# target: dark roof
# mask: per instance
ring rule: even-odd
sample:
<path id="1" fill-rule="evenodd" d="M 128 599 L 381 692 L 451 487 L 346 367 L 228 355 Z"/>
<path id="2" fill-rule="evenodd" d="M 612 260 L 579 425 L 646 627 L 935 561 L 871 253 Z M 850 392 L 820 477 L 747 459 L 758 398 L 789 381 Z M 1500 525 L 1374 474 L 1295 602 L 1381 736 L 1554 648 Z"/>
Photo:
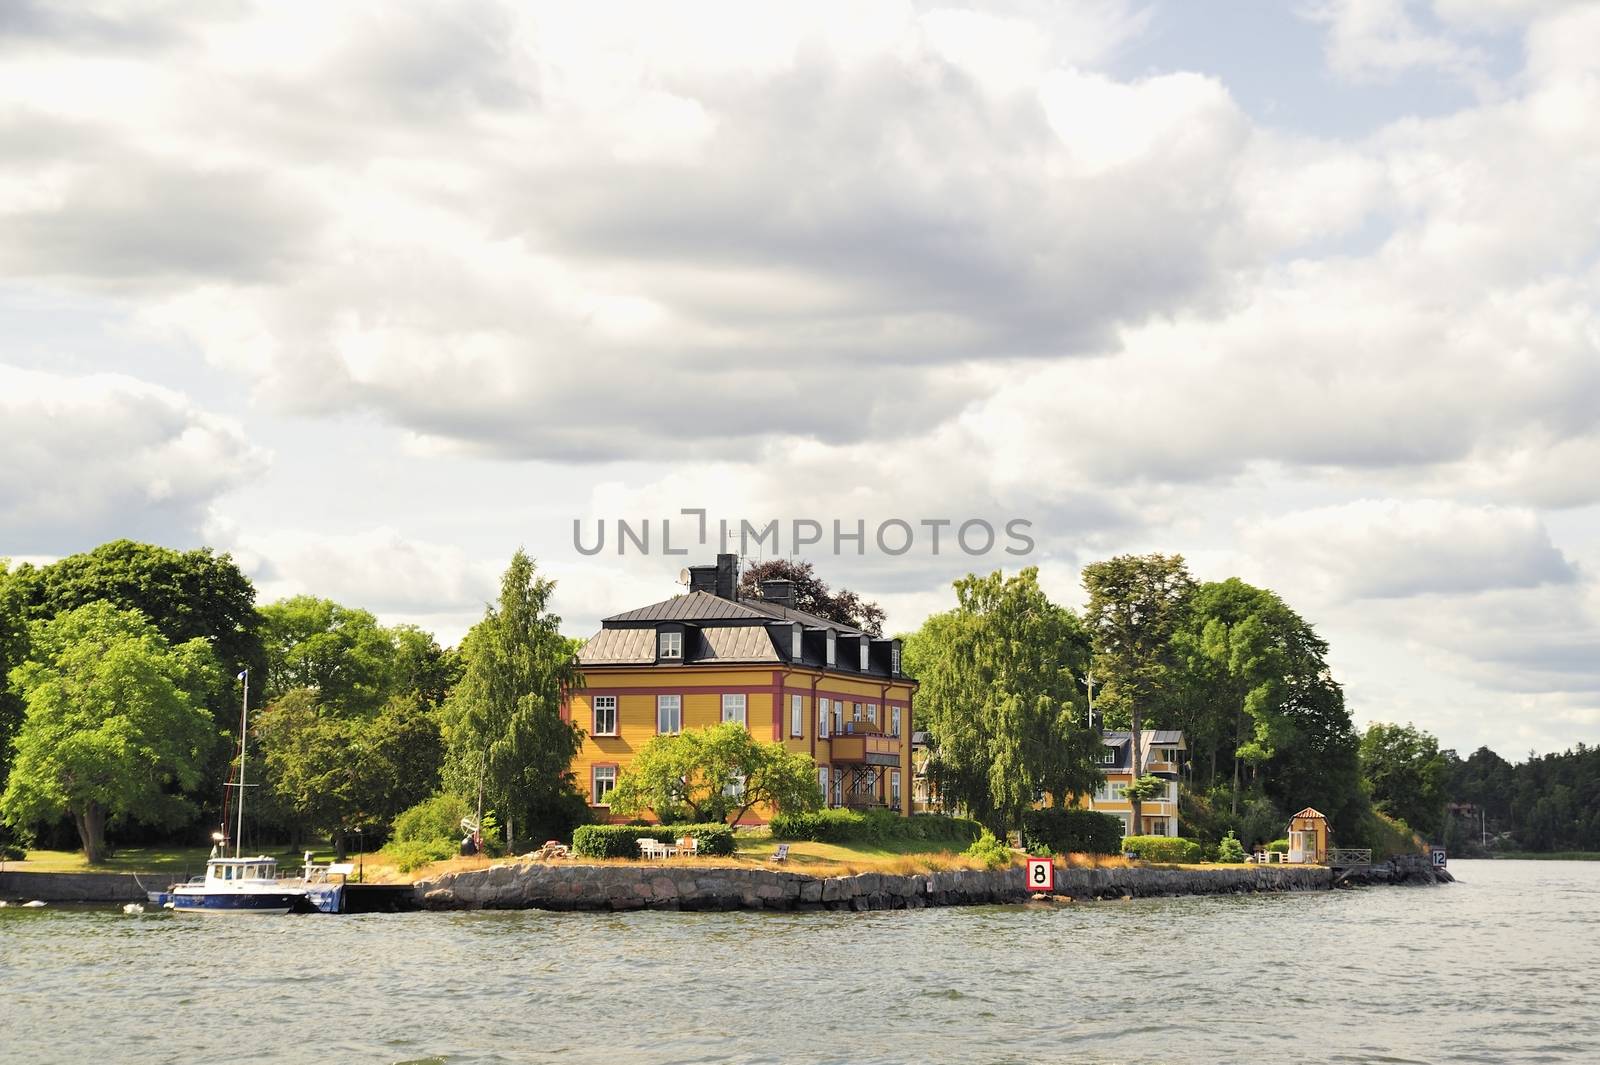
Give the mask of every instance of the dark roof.
<path id="1" fill-rule="evenodd" d="M 685 650 L 685 661 L 691 663 L 724 662 L 777 662 L 781 661 L 765 625 L 736 625 L 704 628 Z M 647 664 L 656 662 L 656 631 L 652 628 L 604 628 L 580 648 L 578 658 L 580 665 Z"/>
<path id="2" fill-rule="evenodd" d="M 750 609 L 745 603 L 727 599 L 702 591 L 694 591 L 660 602 L 604 618 L 602 623 L 720 620 L 730 619 L 765 620 L 769 615 L 763 612 Z"/>
<path id="3" fill-rule="evenodd" d="M 1165 745 L 1180 744 L 1184 742 L 1182 730 L 1157 730 L 1143 729 L 1142 741 L 1144 745 Z M 1130 742 L 1131 732 L 1124 730 L 1115 730 L 1102 733 L 1105 744 L 1114 746 Z"/>

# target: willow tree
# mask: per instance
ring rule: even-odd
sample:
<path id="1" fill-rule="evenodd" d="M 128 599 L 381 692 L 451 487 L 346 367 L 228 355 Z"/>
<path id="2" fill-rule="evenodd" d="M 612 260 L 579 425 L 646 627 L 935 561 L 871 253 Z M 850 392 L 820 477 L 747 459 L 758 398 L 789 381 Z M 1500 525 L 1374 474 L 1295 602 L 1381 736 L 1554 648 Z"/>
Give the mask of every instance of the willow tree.
<path id="1" fill-rule="evenodd" d="M 517 824 L 563 806 L 576 794 L 569 767 L 581 744 L 582 732 L 560 716 L 565 694 L 582 684 L 571 645 L 559 632 L 560 618 L 547 609 L 555 583 L 538 575 L 533 561 L 519 548 L 503 577 L 498 602 L 487 607 L 484 618 L 468 632 L 459 649 L 463 675 L 441 710 L 447 746 L 447 784 L 476 796 L 480 815 L 485 808 L 497 809 L 505 822 L 509 842 Z"/>
<path id="2" fill-rule="evenodd" d="M 1185 618 L 1194 583 L 1181 556 L 1153 554 L 1144 556 L 1124 555 L 1086 566 L 1081 577 L 1089 596 L 1085 620 L 1094 642 L 1094 667 L 1107 697 L 1125 708 L 1130 721 L 1133 772 L 1138 774 L 1142 767 L 1142 730 L 1145 710 L 1175 683 L 1174 634 Z M 1132 819 L 1128 833 L 1139 834 L 1142 823 L 1142 801 L 1137 792 L 1131 795 Z"/>
<path id="3" fill-rule="evenodd" d="M 1058 806 L 1072 796 L 1093 790 L 1102 778 L 1092 759 L 1097 748 L 1074 680 L 1088 663 L 1089 642 L 1073 612 L 1050 601 L 1039 587 L 1035 567 L 1008 579 L 999 570 L 986 576 L 970 575 L 956 582 L 957 608 L 930 618 L 906 643 L 906 665 L 919 680 L 918 711 L 930 741 L 929 777 L 946 800 L 963 805 L 973 817 L 998 831 L 1020 824 L 1023 811 L 1047 793 Z"/>

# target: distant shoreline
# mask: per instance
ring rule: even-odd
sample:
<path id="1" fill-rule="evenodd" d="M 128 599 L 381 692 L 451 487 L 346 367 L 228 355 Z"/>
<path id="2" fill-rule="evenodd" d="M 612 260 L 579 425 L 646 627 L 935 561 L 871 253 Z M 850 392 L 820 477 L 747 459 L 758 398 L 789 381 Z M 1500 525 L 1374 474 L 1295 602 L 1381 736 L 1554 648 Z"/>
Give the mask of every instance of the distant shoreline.
<path id="1" fill-rule="evenodd" d="M 1564 852 L 1498 852 L 1486 856 L 1486 860 L 1529 860 L 1552 861 L 1600 861 L 1600 851 L 1566 851 Z M 1463 857 L 1460 860 L 1476 860 Z"/>

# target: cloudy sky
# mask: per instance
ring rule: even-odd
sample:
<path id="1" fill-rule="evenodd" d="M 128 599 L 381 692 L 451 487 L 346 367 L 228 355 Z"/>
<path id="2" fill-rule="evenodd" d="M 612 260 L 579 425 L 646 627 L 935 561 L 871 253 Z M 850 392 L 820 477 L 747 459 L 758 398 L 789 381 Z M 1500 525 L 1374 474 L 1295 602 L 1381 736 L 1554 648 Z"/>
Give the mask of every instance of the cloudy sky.
<path id="1" fill-rule="evenodd" d="M 1600 4 L 1555 0 L 1088 0 L 953 7 L 904 3 L 690 4 L 6 2 L 0 26 L 0 555 L 47 560 L 119 536 L 233 551 L 270 598 L 307 590 L 459 637 L 519 543 L 556 577 L 568 632 L 674 591 L 679 557 L 576 551 L 572 523 L 672 517 L 702 507 L 712 520 L 1031 520 L 1030 557 L 948 551 L 810 553 L 826 576 L 882 601 L 898 630 L 951 603 L 948 581 L 970 569 L 1037 563 L 1052 594 L 1077 605 L 1081 564 L 1124 551 L 1182 552 L 1205 580 L 1237 575 L 1278 590 L 1326 635 L 1358 720 L 1414 720 L 1465 751 L 1485 742 L 1512 756 L 1600 737 Z"/>

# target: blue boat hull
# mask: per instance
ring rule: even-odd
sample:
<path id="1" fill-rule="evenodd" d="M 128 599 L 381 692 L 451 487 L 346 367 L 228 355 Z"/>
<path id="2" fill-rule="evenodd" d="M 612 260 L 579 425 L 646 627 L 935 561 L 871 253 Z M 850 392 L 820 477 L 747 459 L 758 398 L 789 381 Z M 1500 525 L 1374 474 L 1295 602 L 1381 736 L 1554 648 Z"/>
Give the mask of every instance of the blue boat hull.
<path id="1" fill-rule="evenodd" d="M 263 914 L 285 914 L 307 908 L 307 898 L 303 892 L 251 892 L 247 893 L 174 893 L 170 895 L 170 903 L 175 911 L 212 913 Z"/>

